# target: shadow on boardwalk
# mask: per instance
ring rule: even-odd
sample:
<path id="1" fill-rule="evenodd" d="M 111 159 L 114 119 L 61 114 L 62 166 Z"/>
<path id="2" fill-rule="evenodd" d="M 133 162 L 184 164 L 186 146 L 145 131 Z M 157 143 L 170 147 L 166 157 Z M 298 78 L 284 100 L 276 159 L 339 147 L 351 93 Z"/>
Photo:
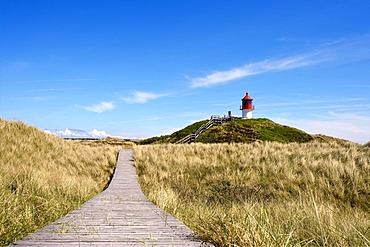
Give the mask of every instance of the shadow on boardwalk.
<path id="1" fill-rule="evenodd" d="M 137 179 L 132 150 L 121 150 L 118 157 L 117 166 L 112 181 L 107 189 L 89 201 L 82 205 L 80 209 L 73 211 L 64 217 L 36 232 L 15 243 L 14 245 L 23 246 L 53 246 L 57 245 L 80 246 L 212 246 L 205 243 L 180 221 L 160 209 L 150 202 L 141 192 Z"/>

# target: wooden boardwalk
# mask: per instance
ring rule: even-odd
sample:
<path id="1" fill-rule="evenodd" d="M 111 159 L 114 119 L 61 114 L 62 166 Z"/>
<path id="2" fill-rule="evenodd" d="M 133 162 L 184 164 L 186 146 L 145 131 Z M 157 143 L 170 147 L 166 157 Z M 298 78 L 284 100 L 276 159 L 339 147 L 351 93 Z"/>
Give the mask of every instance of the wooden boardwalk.
<path id="1" fill-rule="evenodd" d="M 143 194 L 140 189 L 137 179 L 132 150 L 121 150 L 118 157 L 117 166 L 112 180 L 108 188 L 83 205 L 78 209 L 70 213 L 64 217 L 36 232 L 13 244 L 19 246 L 53 246 L 57 245 L 76 246 L 212 246 L 205 243 L 180 221 L 157 207 L 148 200 Z"/>

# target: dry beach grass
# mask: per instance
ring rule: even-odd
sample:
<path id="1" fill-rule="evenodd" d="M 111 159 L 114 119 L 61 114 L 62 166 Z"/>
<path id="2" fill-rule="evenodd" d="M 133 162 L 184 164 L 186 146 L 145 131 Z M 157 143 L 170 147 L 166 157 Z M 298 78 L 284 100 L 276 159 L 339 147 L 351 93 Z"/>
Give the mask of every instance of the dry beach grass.
<path id="1" fill-rule="evenodd" d="M 0 119 L 0 211 L 0 245 L 6 245 L 26 235 L 59 218 L 80 205 L 102 190 L 109 180 L 114 168 L 118 151 L 122 147 L 107 145 L 96 145 L 92 147 L 71 141 L 61 139 L 19 122 L 7 121 Z"/>
<path id="2" fill-rule="evenodd" d="M 350 143 L 321 143 L 316 141 L 302 144 L 292 143 L 286 144 L 267 142 L 258 142 L 250 144 L 226 144 L 156 145 L 134 146 L 135 156 L 140 182 L 145 194 L 159 206 L 181 219 L 204 238 L 218 246 L 370 246 L 370 148 Z"/>
<path id="3" fill-rule="evenodd" d="M 159 206 L 179 218 L 204 238 L 218 246 L 370 246 L 370 146 L 324 139 L 320 142 L 294 143 L 256 142 L 248 144 L 204 144 L 176 145 L 170 144 L 135 146 L 135 162 L 141 186 L 145 194 Z M 0 245 L 6 245 L 38 229 L 74 209 L 103 189 L 113 171 L 118 149 L 123 148 L 118 140 L 108 139 L 103 142 L 95 141 L 66 141 L 19 122 L 0 120 Z"/>

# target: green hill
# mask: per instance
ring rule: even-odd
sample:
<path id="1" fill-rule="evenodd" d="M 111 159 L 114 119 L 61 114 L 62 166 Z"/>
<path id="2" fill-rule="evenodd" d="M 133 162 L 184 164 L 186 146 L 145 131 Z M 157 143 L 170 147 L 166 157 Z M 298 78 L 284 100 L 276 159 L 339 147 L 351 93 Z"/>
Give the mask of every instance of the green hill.
<path id="1" fill-rule="evenodd" d="M 279 124 L 265 118 L 251 119 L 243 119 L 235 118 L 219 126 L 215 126 L 203 133 L 197 138 L 196 142 L 209 143 L 220 143 L 229 142 L 242 143 L 248 143 L 256 141 L 271 141 L 283 143 L 296 142 L 307 142 L 313 140 L 314 137 L 302 131 L 295 128 Z M 208 122 L 208 120 L 203 120 L 188 126 L 181 130 L 177 131 L 170 135 L 149 138 L 141 141 L 140 144 L 165 143 L 174 143 L 184 137 L 195 132 L 203 124 Z"/>
<path id="2" fill-rule="evenodd" d="M 216 126 L 201 134 L 197 140 L 198 142 L 207 143 L 232 142 L 253 142 L 258 140 L 265 141 L 271 141 L 283 143 L 296 142 L 307 142 L 313 139 L 313 137 L 303 131 L 287 126 L 279 124 L 265 118 L 260 118 L 258 119 L 234 119 L 229 122 L 219 126 Z"/>

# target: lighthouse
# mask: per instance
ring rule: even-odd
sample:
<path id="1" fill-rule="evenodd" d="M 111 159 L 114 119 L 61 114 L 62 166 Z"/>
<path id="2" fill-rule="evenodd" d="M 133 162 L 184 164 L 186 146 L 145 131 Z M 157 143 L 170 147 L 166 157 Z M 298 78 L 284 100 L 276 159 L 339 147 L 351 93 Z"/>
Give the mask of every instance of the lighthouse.
<path id="1" fill-rule="evenodd" d="M 252 117 L 252 111 L 254 110 L 254 106 L 252 104 L 253 99 L 248 95 L 248 92 L 246 92 L 246 94 L 244 98 L 242 98 L 242 105 L 240 109 L 241 111 L 242 109 L 242 118 L 245 119 L 251 119 Z"/>

